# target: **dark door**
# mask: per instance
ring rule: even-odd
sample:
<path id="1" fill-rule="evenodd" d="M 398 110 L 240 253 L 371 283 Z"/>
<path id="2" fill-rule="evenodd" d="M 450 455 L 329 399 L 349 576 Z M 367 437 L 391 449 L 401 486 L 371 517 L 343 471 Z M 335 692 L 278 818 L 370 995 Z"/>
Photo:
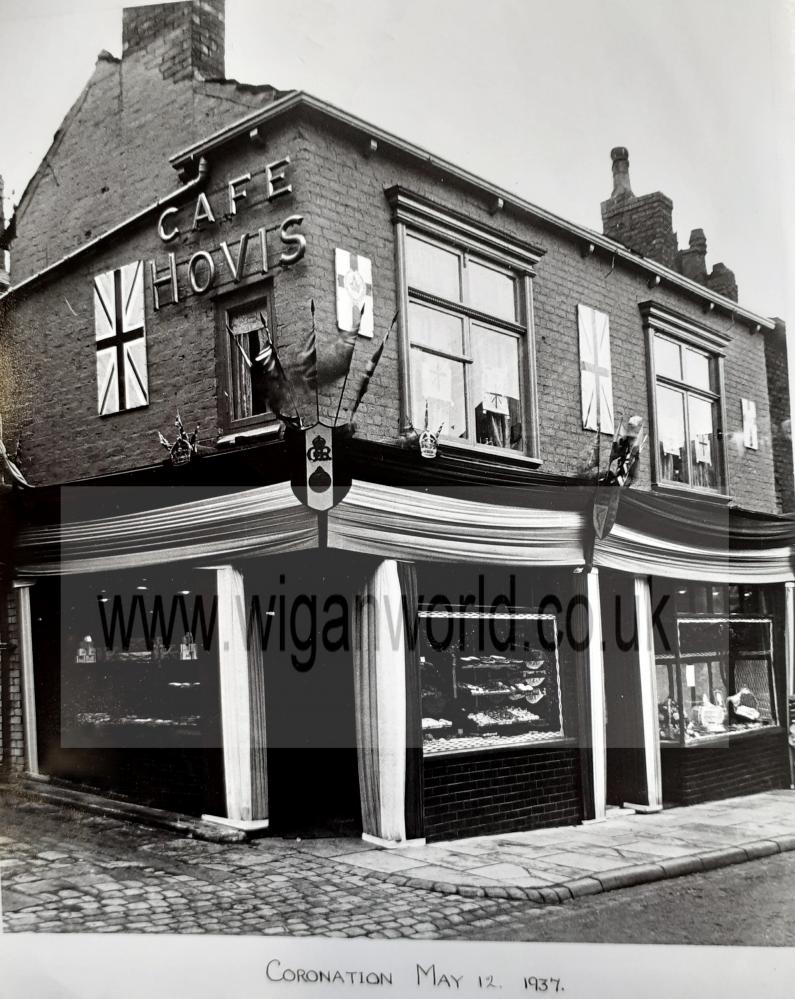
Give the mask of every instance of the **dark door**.
<path id="1" fill-rule="evenodd" d="M 627 575 L 602 571 L 601 576 L 605 678 L 607 763 L 606 796 L 608 805 L 644 804 L 647 795 L 641 707 L 641 697 L 633 579 Z"/>
<path id="2" fill-rule="evenodd" d="M 246 572 L 246 592 L 258 599 L 264 629 L 263 664 L 265 685 L 269 818 L 272 833 L 300 836 L 360 835 L 361 819 L 356 741 L 352 647 L 352 611 L 366 571 L 361 563 L 340 552 L 313 552 L 261 563 L 255 572 Z"/>

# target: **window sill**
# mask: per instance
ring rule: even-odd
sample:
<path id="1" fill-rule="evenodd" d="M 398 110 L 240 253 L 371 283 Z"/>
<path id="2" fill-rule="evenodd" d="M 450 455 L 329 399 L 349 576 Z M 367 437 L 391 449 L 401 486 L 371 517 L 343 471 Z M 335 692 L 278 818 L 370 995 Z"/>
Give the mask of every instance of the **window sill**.
<path id="1" fill-rule="evenodd" d="M 267 424 L 255 427 L 233 431 L 220 436 L 216 440 L 216 445 L 221 447 L 233 445 L 242 439 L 248 439 L 264 437 L 273 437 L 278 436 L 281 430 L 281 425 L 278 421 L 274 421 Z"/>
<path id="2" fill-rule="evenodd" d="M 716 505 L 727 506 L 732 502 L 733 497 L 724 493 L 683 484 L 668 482 L 654 482 L 652 486 L 653 490 L 663 495 L 683 497 Z"/>
<path id="3" fill-rule="evenodd" d="M 438 446 L 440 455 L 451 453 L 459 457 L 473 456 L 482 457 L 487 456 L 504 463 L 535 469 L 542 465 L 542 459 L 524 454 L 511 449 L 497 448 L 491 446 L 440 438 Z"/>
<path id="4" fill-rule="evenodd" d="M 783 735 L 784 729 L 778 725 L 767 725 L 759 728 L 733 731 L 708 735 L 693 741 L 681 743 L 668 740 L 660 740 L 661 749 L 679 748 L 688 750 L 706 747 L 715 748 L 728 748 L 731 741 L 738 739 L 744 740 L 767 734 L 777 733 Z"/>
<path id="5" fill-rule="evenodd" d="M 521 742 L 507 742 L 503 744 L 494 743 L 480 747 L 458 748 L 453 747 L 428 753 L 423 745 L 423 761 L 443 758 L 488 754 L 499 752 L 511 752 L 540 749 L 557 748 L 567 748 L 577 745 L 577 739 L 558 735 Z"/>

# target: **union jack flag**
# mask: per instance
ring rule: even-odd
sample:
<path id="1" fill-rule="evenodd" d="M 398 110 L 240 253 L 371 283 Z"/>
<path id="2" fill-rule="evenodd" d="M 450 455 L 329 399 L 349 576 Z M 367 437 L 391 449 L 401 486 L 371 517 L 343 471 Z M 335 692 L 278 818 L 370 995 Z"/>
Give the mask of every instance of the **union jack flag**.
<path id="1" fill-rule="evenodd" d="M 107 415 L 149 405 L 146 340 L 144 316 L 144 286 L 142 261 L 137 261 L 98 275 L 94 279 L 95 327 L 96 340 L 97 402 L 99 415 Z"/>
<path id="2" fill-rule="evenodd" d="M 610 434 L 614 434 L 614 420 L 609 325 L 609 315 L 579 303 L 578 310 L 579 344 L 580 357 L 582 421 L 584 430 L 596 430 Z"/>

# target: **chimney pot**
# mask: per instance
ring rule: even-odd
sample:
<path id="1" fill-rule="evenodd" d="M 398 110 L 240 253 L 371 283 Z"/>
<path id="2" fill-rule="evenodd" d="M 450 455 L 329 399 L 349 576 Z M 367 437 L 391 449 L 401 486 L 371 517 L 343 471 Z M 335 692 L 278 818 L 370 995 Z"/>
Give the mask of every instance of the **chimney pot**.
<path id="1" fill-rule="evenodd" d="M 698 228 L 691 231 L 689 242 L 690 249 L 706 255 L 707 251 L 707 240 L 703 229 Z"/>
<path id="2" fill-rule="evenodd" d="M 634 197 L 630 184 L 629 171 L 629 153 L 626 147 L 620 146 L 612 148 L 611 153 L 613 180 L 613 191 L 610 199 L 622 197 Z"/>

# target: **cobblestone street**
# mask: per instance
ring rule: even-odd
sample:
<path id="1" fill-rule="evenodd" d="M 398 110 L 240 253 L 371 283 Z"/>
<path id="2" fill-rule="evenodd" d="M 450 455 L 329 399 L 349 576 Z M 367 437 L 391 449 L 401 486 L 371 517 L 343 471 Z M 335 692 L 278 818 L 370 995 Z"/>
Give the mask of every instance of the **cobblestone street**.
<path id="1" fill-rule="evenodd" d="M 721 869 L 544 906 L 527 901 L 450 894 L 385 881 L 383 873 L 345 863 L 339 856 L 363 850 L 358 839 L 291 840 L 263 838 L 246 843 L 213 843 L 66 807 L 23 800 L 0 794 L 0 881 L 3 927 L 5 932 L 70 932 L 201 933 L 291 936 L 439 939 L 791 945 L 795 940 L 791 901 L 795 887 L 795 851 Z"/>
<path id="2" fill-rule="evenodd" d="M 266 838 L 243 844 L 215 844 L 55 806 L 29 802 L 12 803 L 0 797 L 0 869 L 4 931 L 81 932 L 230 933 L 388 938 L 455 937 L 463 927 L 496 930 L 530 903 L 468 898 L 390 884 L 318 855 L 317 840 L 312 855 L 302 851 L 301 843 Z M 348 842 L 358 849 L 358 841 L 327 840 L 329 851 L 339 852 L 341 843 Z"/>

